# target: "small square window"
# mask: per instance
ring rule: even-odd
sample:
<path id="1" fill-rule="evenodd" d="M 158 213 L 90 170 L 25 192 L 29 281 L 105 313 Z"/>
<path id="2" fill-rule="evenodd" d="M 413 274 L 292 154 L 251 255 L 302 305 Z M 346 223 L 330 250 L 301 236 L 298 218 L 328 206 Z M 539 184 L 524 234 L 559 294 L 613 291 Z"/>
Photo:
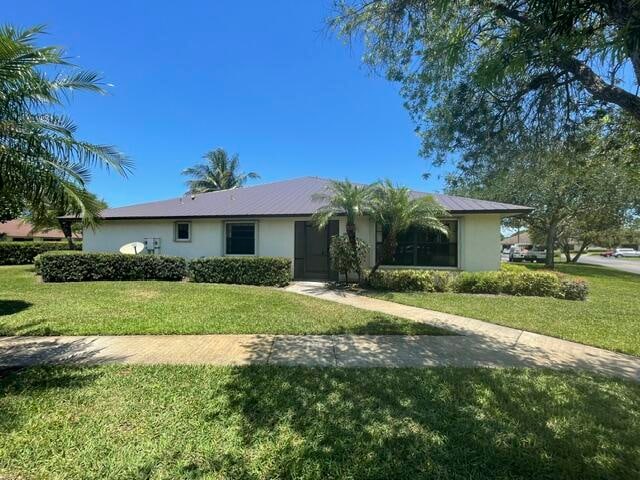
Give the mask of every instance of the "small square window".
<path id="1" fill-rule="evenodd" d="M 225 253 L 228 255 L 255 255 L 255 223 L 228 223 L 226 226 L 226 232 Z"/>
<path id="2" fill-rule="evenodd" d="M 175 241 L 191 241 L 191 222 L 176 222 L 175 227 Z"/>

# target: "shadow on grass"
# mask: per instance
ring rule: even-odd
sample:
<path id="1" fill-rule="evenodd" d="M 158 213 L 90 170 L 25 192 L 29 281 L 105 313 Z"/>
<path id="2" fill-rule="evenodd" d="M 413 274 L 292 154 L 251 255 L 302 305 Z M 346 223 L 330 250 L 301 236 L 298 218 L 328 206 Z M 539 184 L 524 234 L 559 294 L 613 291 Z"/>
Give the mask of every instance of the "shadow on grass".
<path id="1" fill-rule="evenodd" d="M 18 313 L 31 307 L 32 305 L 31 303 L 20 300 L 0 300 L 0 316 L 10 315 Z"/>
<path id="2" fill-rule="evenodd" d="M 351 326 L 347 328 L 338 328 L 328 333 L 331 334 L 379 335 L 456 335 L 454 332 L 436 327 L 428 324 L 401 318 L 390 318 L 388 315 L 376 314 L 372 320 L 360 325 Z"/>
<path id="3" fill-rule="evenodd" d="M 186 467 L 184 473 L 197 477 L 219 472 L 233 472 L 235 477 L 254 477 L 258 467 L 262 478 L 634 478 L 640 471 L 640 459 L 637 451 L 640 434 L 629 424 L 640 406 L 640 392 L 636 387 L 632 398 L 625 397 L 601 379 L 582 376 L 560 379 L 548 372 L 441 369 L 377 369 L 355 370 L 250 367 L 234 369 L 227 386 L 228 412 L 205 412 L 205 420 L 212 422 L 220 421 L 220 415 L 241 415 L 243 452 L 253 451 L 254 465 L 248 464 L 245 457 L 223 456 Z"/>
<path id="4" fill-rule="evenodd" d="M 160 476 L 171 478 L 376 478 L 411 479 L 434 478 L 580 478 L 639 478 L 640 385 L 577 374 L 560 374 L 547 371 L 438 368 L 430 369 L 323 369 L 262 366 L 224 368 L 183 366 L 112 367 L 108 368 L 34 368 L 14 372 L 0 380 L 1 435 L 22 421 L 18 438 L 30 449 L 13 451 L 28 472 L 37 471 L 37 464 L 46 454 L 50 475 L 66 477 L 70 463 L 81 465 L 84 476 L 99 478 L 146 478 Z M 78 417 L 77 404 L 84 404 Z M 126 432 L 117 426 L 128 425 Z"/>
<path id="5" fill-rule="evenodd" d="M 96 380 L 100 375 L 99 371 L 88 368 L 64 369 L 48 366 L 30 369 L 23 367 L 6 367 L 0 366 L 0 432 L 7 433 L 20 427 L 28 418 L 27 414 L 15 408 L 15 404 L 5 399 L 23 394 L 36 395 L 50 390 L 79 389 Z"/>

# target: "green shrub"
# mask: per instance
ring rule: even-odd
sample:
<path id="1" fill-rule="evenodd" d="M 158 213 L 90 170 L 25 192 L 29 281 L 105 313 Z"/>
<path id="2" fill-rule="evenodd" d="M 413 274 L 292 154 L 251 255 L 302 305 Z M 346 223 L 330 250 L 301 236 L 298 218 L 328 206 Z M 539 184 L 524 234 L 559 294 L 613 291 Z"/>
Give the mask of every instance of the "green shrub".
<path id="1" fill-rule="evenodd" d="M 562 298 L 560 277 L 552 272 L 516 271 L 510 272 L 499 272 L 504 278 L 504 285 L 501 293 L 510 295 L 552 297 Z"/>
<path id="2" fill-rule="evenodd" d="M 504 284 L 504 281 L 502 272 L 464 272 L 458 275 L 454 283 L 454 290 L 460 293 L 489 294 L 495 294 L 502 293 Z"/>
<path id="3" fill-rule="evenodd" d="M 194 282 L 244 284 L 266 286 L 284 286 L 289 283 L 291 276 L 291 260 L 287 258 L 267 257 L 210 257 L 191 260 L 189 264 L 189 275 Z"/>
<path id="4" fill-rule="evenodd" d="M 447 292 L 451 290 L 453 280 L 456 276 L 455 272 L 451 272 L 443 270 L 432 270 L 431 273 L 434 289 L 435 292 Z"/>
<path id="5" fill-rule="evenodd" d="M 586 300 L 588 293 L 588 284 L 583 280 L 578 279 L 574 280 L 566 279 L 561 279 L 561 290 L 563 298 L 567 300 L 577 300 L 582 301 Z"/>
<path id="6" fill-rule="evenodd" d="M 368 244 L 357 237 L 356 242 L 356 249 L 357 255 L 354 255 L 353 248 L 347 235 L 334 236 L 331 240 L 330 247 L 330 255 L 332 268 L 337 272 L 345 276 L 345 281 L 348 281 L 348 274 L 351 272 L 361 272 L 366 262 L 369 252 Z"/>
<path id="7" fill-rule="evenodd" d="M 585 300 L 588 292 L 588 286 L 584 281 L 565 279 L 553 272 L 541 271 L 533 271 L 524 269 L 489 272 L 465 272 L 459 273 L 435 270 L 390 269 L 379 270 L 367 278 L 367 285 L 371 288 L 379 290 L 403 291 L 440 292 L 453 291 L 457 293 L 482 294 L 500 294 L 520 296 L 529 296 L 552 297 L 570 300 Z"/>
<path id="8" fill-rule="evenodd" d="M 50 252 L 39 255 L 36 259 L 36 269 L 45 282 L 66 282 L 112 280 L 118 281 L 125 280 L 169 280 L 175 281 L 183 279 L 187 273 L 185 258 L 154 255 L 128 255 L 116 253 Z"/>
<path id="9" fill-rule="evenodd" d="M 433 272 L 428 270 L 392 269 L 380 269 L 367 277 L 367 283 L 369 287 L 378 290 L 405 291 L 417 291 L 432 292 L 436 291 L 433 278 Z"/>
<path id="10" fill-rule="evenodd" d="M 508 270 L 510 271 L 486 272 L 463 272 L 456 279 L 453 286 L 453 290 L 459 293 L 490 294 L 503 294 L 521 296 L 535 296 L 564 298 L 562 291 L 561 281 L 559 276 L 551 272 L 543 272 Z"/>
<path id="11" fill-rule="evenodd" d="M 67 242 L 12 242 L 7 241 L 5 242 L 0 242 L 0 265 L 20 265 L 33 263 L 36 256 L 42 253 L 49 251 L 69 250 L 69 246 Z M 81 250 L 82 246 L 79 242 L 74 245 L 74 250 Z"/>
<path id="12" fill-rule="evenodd" d="M 508 272 L 514 271 L 516 272 L 529 271 L 527 267 L 523 265 L 520 265 L 512 263 L 504 263 L 504 261 L 501 265 L 500 270 L 503 271 L 510 271 Z"/>

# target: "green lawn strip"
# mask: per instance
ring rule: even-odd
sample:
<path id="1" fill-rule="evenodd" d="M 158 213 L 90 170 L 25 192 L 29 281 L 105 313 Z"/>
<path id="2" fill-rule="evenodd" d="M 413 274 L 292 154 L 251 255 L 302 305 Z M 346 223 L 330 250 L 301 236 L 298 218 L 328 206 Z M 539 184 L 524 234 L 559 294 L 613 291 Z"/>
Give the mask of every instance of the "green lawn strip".
<path id="1" fill-rule="evenodd" d="M 469 317 L 574 341 L 634 355 L 640 355 L 640 276 L 597 266 L 557 264 L 557 270 L 586 280 L 590 288 L 589 298 L 586 302 L 561 300 L 550 298 L 499 296 L 446 293 L 404 293 L 368 292 L 370 296 L 400 303 Z M 542 268 L 542 266 L 528 265 L 529 268 Z"/>
<path id="2" fill-rule="evenodd" d="M 23 369 L 6 374 L 0 381 L 0 474 L 13 478 L 109 479 L 240 478 L 270 479 L 421 478 L 637 478 L 640 474 L 640 385 L 583 374 L 532 370 L 470 369 L 321 369 L 274 367 L 114 366 L 85 368 L 57 367 Z"/>
<path id="3" fill-rule="evenodd" d="M 186 283 L 182 282 L 93 282 L 44 284 L 38 281 L 31 266 L 0 267 L 0 335 L 47 335 L 200 334 L 385 334 L 439 335 L 452 333 L 431 326 L 374 312 L 367 311 L 265 287 Z"/>

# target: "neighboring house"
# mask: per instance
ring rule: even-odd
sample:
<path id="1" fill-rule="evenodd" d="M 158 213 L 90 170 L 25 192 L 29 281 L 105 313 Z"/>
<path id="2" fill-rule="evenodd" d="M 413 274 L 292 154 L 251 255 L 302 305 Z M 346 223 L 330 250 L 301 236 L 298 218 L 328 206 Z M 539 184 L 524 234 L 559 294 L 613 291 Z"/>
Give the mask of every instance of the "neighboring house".
<path id="1" fill-rule="evenodd" d="M 329 269 L 329 240 L 332 235 L 345 233 L 345 217 L 338 217 L 320 232 L 310 223 L 311 215 L 323 204 L 312 200 L 313 193 L 328 192 L 329 180 L 313 177 L 305 177 L 285 181 L 181 197 L 167 200 L 109 209 L 102 212 L 103 221 L 95 231 L 85 231 L 83 246 L 84 251 L 115 252 L 124 244 L 136 241 L 145 242 L 149 252 L 187 257 L 218 256 L 272 256 L 287 257 L 292 260 L 294 279 L 321 279 L 333 276 Z M 499 269 L 500 224 L 503 217 L 528 213 L 531 209 L 522 206 L 437 194 L 432 195 L 449 213 L 446 222 L 451 232 L 448 237 L 438 233 L 413 230 L 400 238 L 395 266 L 444 268 L 474 271 Z M 381 241 L 382 231 L 367 217 L 361 217 L 357 223 L 357 234 L 371 246 L 369 263 L 374 264 L 377 244 Z M 427 194 L 414 191 L 415 197 Z"/>
<path id="2" fill-rule="evenodd" d="M 58 241 L 65 240 L 64 233 L 58 229 L 52 229 L 37 231 L 33 231 L 33 226 L 25 220 L 19 219 L 15 219 L 0 224 L 0 241 L 19 241 L 23 242 L 36 241 Z M 82 240 L 82 235 L 74 232 L 73 236 L 74 240 Z"/>
<path id="3" fill-rule="evenodd" d="M 516 233 L 508 237 L 504 238 L 501 242 L 503 250 L 507 249 L 513 245 L 518 244 L 524 244 L 528 245 L 532 244 L 528 231 L 524 230 Z"/>

